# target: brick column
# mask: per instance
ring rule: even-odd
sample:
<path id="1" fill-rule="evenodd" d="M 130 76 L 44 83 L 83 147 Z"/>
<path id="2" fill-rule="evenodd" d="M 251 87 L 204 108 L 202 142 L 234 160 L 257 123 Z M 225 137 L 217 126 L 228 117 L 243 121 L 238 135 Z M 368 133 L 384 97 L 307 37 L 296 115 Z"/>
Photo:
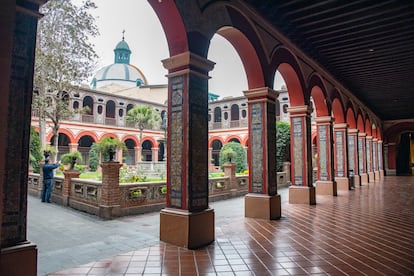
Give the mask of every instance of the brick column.
<path id="1" fill-rule="evenodd" d="M 354 186 L 357 187 L 361 185 L 361 181 L 359 173 L 358 150 L 358 129 L 348 129 L 348 165 L 349 179 L 350 179 L 354 182 Z"/>
<path id="2" fill-rule="evenodd" d="M 37 21 L 41 17 L 38 11 L 40 1 L 33 2 L 21 0 L 23 1 L 8 1 L 2 2 L 0 12 L 0 35 L 1 39 L 0 64 L 0 101 L 2 105 L 0 112 L 0 123 L 1 127 L 0 138 L 0 245 L 0 275 L 15 276 L 33 276 L 37 274 L 37 247 L 27 239 L 27 200 L 28 178 L 28 165 L 31 111 L 31 104 L 33 88 L 33 74 Z"/>
<path id="3" fill-rule="evenodd" d="M 230 189 L 237 189 L 236 169 L 236 164 L 234 163 L 226 163 L 223 165 L 224 169 L 224 175 L 227 177 L 229 177 L 230 183 Z"/>
<path id="4" fill-rule="evenodd" d="M 368 181 L 367 167 L 367 163 L 366 156 L 367 158 L 366 147 L 366 133 L 358 133 L 358 157 L 359 173 L 361 181 L 360 184 L 368 184 L 369 180 Z"/>
<path id="5" fill-rule="evenodd" d="M 315 118 L 317 130 L 317 145 L 318 155 L 318 179 L 315 184 L 316 186 L 316 194 L 323 195 L 330 195 L 337 196 L 337 185 L 334 179 L 333 144 L 333 140 L 332 117 L 328 116 L 324 116 Z"/>
<path id="6" fill-rule="evenodd" d="M 249 192 L 245 197 L 245 216 L 249 217 L 267 219 L 279 219 L 281 216 L 281 203 L 280 196 L 277 191 L 276 152 L 275 104 L 278 96 L 277 92 L 266 87 L 243 92 L 248 101 L 249 127 L 249 139 L 248 156 L 250 156 L 248 161 L 249 169 Z"/>
<path id="7" fill-rule="evenodd" d="M 62 189 L 62 205 L 66 206 L 69 205 L 69 201 L 71 188 L 71 184 L 72 178 L 79 178 L 80 174 L 80 171 L 76 170 L 67 170 L 63 172 L 64 176 L 63 188 Z"/>
<path id="8" fill-rule="evenodd" d="M 120 162 L 112 161 L 101 163 L 102 173 L 102 179 L 101 196 L 99 202 L 99 217 L 106 219 L 110 219 L 116 217 L 120 215 L 120 200 L 121 194 L 119 184 L 119 170 L 122 165 Z"/>
<path id="9" fill-rule="evenodd" d="M 347 131 L 348 125 L 344 123 L 339 124 L 334 124 L 334 141 L 335 139 L 334 148 L 334 164 L 335 180 L 337 183 L 337 190 L 349 190 L 354 187 L 350 187 L 350 182 L 348 176 L 348 154 L 347 150 L 348 150 L 347 144 L 348 140 Z"/>
<path id="10" fill-rule="evenodd" d="M 365 141 L 366 139 L 366 162 L 368 178 L 368 182 L 374 182 L 375 180 L 374 172 L 373 167 L 374 163 L 373 162 L 373 137 L 371 136 L 366 136 Z"/>
<path id="11" fill-rule="evenodd" d="M 295 203 L 316 204 L 316 200 L 315 189 L 312 183 L 312 161 L 311 132 L 311 125 L 310 116 L 312 109 L 308 106 L 296 106 L 288 108 L 288 112 L 290 113 L 291 129 L 291 178 L 292 184 L 289 189 L 289 203 Z"/>
<path id="12" fill-rule="evenodd" d="M 191 248 L 198 248 L 214 241 L 215 237 L 214 228 L 214 210 L 209 208 L 208 201 L 208 81 L 208 72 L 213 69 L 214 63 L 204 58 L 190 52 L 184 52 L 163 61 L 163 65 L 169 71 L 168 92 L 168 131 L 167 148 L 168 152 L 167 159 L 167 207 L 160 212 L 160 240 L 180 246 Z"/>

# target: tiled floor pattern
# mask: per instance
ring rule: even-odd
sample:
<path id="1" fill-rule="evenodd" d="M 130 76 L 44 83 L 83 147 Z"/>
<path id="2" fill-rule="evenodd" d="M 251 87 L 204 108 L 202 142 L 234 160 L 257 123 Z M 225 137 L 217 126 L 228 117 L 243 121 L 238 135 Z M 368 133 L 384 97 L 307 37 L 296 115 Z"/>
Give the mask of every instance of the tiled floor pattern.
<path id="1" fill-rule="evenodd" d="M 242 218 L 238 221 L 216 228 L 216 242 L 202 249 L 188 250 L 163 243 L 144 249 L 130 252 L 108 259 L 87 264 L 80 267 L 51 274 L 56 275 L 414 275 L 414 177 L 388 177 L 384 180 L 359 187 L 349 192 L 339 192 L 337 197 L 317 196 L 317 206 L 282 204 L 282 220 L 270 221 Z"/>

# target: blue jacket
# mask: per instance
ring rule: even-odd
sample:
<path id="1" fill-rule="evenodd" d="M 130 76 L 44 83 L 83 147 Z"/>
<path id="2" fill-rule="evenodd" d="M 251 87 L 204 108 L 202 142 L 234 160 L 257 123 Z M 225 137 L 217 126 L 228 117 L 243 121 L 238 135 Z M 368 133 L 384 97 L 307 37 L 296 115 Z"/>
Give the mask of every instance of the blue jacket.
<path id="1" fill-rule="evenodd" d="M 43 179 L 53 179 L 54 175 L 54 174 L 53 170 L 59 167 L 60 164 L 59 163 L 53 164 L 45 163 L 43 166 Z"/>

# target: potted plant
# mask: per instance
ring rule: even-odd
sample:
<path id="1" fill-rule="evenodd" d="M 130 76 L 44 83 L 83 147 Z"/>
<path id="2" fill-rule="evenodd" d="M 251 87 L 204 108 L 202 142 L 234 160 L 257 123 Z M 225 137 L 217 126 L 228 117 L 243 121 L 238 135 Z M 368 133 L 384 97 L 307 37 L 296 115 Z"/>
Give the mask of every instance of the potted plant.
<path id="1" fill-rule="evenodd" d="M 78 151 L 72 151 L 63 155 L 62 154 L 61 160 L 62 164 L 67 165 L 69 164 L 70 166 L 70 170 L 73 170 L 76 163 L 78 162 L 82 162 L 82 156 L 80 152 Z"/>
<path id="2" fill-rule="evenodd" d="M 114 158 L 117 150 L 121 149 L 126 151 L 126 147 L 124 142 L 122 142 L 115 138 L 110 137 L 106 137 L 97 143 L 97 148 L 102 157 L 101 159 L 107 160 L 111 162 L 114 161 Z"/>

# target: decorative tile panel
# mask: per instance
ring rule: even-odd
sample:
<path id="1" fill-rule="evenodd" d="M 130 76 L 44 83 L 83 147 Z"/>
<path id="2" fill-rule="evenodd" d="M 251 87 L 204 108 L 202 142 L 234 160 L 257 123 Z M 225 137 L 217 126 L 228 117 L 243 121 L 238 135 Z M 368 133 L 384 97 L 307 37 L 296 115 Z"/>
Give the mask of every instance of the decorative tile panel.
<path id="1" fill-rule="evenodd" d="M 319 125 L 318 128 L 319 148 L 319 174 L 320 180 L 328 180 L 327 161 L 328 163 L 327 150 L 327 126 L 325 125 Z"/>
<path id="2" fill-rule="evenodd" d="M 348 138 L 348 160 L 349 166 L 348 164 L 349 171 L 353 170 L 353 173 L 357 174 L 355 167 L 355 136 L 351 135 L 349 135 Z"/>
<path id="3" fill-rule="evenodd" d="M 252 103 L 250 108 L 251 128 L 251 134 L 250 136 L 252 140 L 248 145 L 252 147 L 251 151 L 252 159 L 252 193 L 263 193 L 263 146 L 262 142 L 263 126 L 262 112 L 263 112 L 261 103 Z"/>
<path id="4" fill-rule="evenodd" d="M 170 130 L 169 134 L 171 155 L 168 163 L 170 172 L 170 206 L 172 207 L 181 208 L 182 204 L 182 178 L 183 142 L 183 94 L 184 81 L 182 76 L 171 78 L 171 109 Z"/>
<path id="5" fill-rule="evenodd" d="M 303 166 L 304 168 L 303 162 L 306 162 L 305 157 L 303 151 L 303 134 L 304 136 L 302 124 L 303 124 L 303 118 L 299 117 L 294 117 L 293 119 L 292 117 L 293 133 L 293 152 L 294 160 L 292 160 L 294 164 L 294 175 L 295 185 L 301 185 L 304 183 L 303 178 Z"/>
<path id="6" fill-rule="evenodd" d="M 337 171 L 336 169 L 337 176 L 342 177 L 343 177 L 345 176 L 344 171 L 344 139 L 345 133 L 342 131 L 337 131 L 335 132 L 336 136 L 336 140 L 335 138 L 336 143 L 336 147 L 337 167 Z"/>
<path id="7" fill-rule="evenodd" d="M 359 169 L 359 173 L 362 174 L 364 173 L 364 167 L 365 167 L 363 163 L 364 161 L 364 142 L 362 137 L 358 137 L 358 155 Z"/>

